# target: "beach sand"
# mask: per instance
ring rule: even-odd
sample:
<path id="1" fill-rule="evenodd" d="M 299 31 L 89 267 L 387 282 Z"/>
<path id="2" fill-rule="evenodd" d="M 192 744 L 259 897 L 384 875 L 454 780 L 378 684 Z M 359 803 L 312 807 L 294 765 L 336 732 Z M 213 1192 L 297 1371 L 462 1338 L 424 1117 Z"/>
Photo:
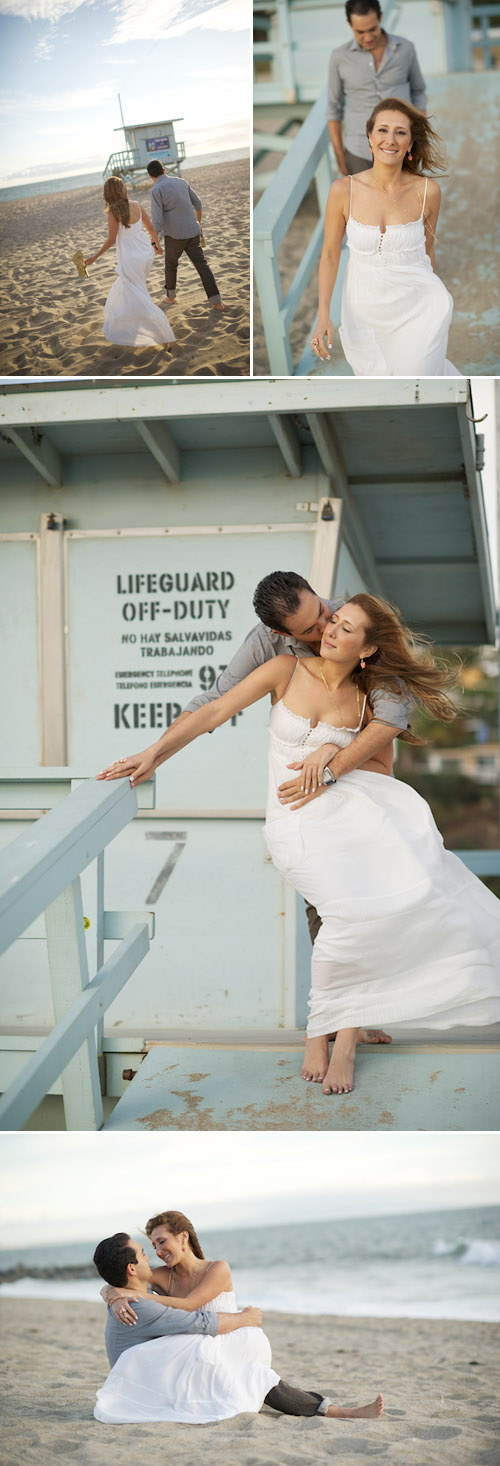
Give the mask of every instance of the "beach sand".
<path id="1" fill-rule="evenodd" d="M 483 1323 L 325 1317 L 266 1314 L 263 1323 L 273 1345 L 273 1365 L 288 1382 L 328 1393 L 335 1403 L 352 1404 L 367 1403 L 382 1389 L 387 1407 L 382 1420 L 334 1421 L 286 1417 L 267 1409 L 206 1426 L 159 1424 L 106 1426 L 93 1421 L 94 1394 L 108 1372 L 103 1340 L 104 1308 L 99 1304 L 12 1300 L 2 1300 L 4 1397 L 5 1403 L 1 1459 L 11 1466 L 45 1466 L 59 1460 L 79 1462 L 79 1466 L 133 1466 L 160 1466 L 170 1458 L 179 1466 L 191 1466 L 203 1457 L 203 1466 L 295 1466 L 299 1462 L 320 1466 L 334 1457 L 343 1466 L 373 1457 L 393 1466 L 494 1466 L 499 1459 L 500 1423 L 493 1407 L 499 1374 L 498 1326 Z"/>
<path id="2" fill-rule="evenodd" d="M 102 337 L 103 305 L 115 277 L 116 253 L 111 249 L 89 269 L 89 279 L 79 279 L 71 257 L 80 248 L 85 257 L 99 249 L 107 235 L 107 220 L 103 211 L 102 192 L 98 187 L 8 201 L 0 205 L 0 252 L 3 263 L 0 297 L 3 318 L 0 375 L 67 376 L 241 376 L 249 373 L 250 313 L 249 270 L 249 162 L 245 159 L 204 166 L 186 174 L 202 201 L 206 257 L 218 283 L 226 310 L 222 314 L 209 307 L 199 276 L 185 254 L 179 263 L 177 303 L 168 309 L 169 319 L 177 338 L 170 354 L 159 346 L 136 348 L 113 346 Z M 148 288 L 156 304 L 166 310 L 163 257 L 156 257 Z M 150 213 L 150 186 L 142 184 L 135 194 Z"/>

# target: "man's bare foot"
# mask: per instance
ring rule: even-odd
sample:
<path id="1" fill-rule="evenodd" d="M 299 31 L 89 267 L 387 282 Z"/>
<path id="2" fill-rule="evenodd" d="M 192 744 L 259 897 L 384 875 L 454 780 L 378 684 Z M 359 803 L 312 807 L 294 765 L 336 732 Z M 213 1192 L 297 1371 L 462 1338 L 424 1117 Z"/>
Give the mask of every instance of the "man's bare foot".
<path id="1" fill-rule="evenodd" d="M 351 1092 L 353 1087 L 355 1056 L 358 1029 L 345 1029 L 338 1032 L 334 1045 L 330 1061 L 323 1083 L 323 1092 L 327 1094 L 335 1093 L 339 1094 Z"/>
<path id="2" fill-rule="evenodd" d="M 303 1063 L 301 1071 L 301 1077 L 308 1081 L 321 1082 L 325 1077 L 328 1066 L 328 1040 L 326 1036 L 307 1039 Z"/>
<path id="3" fill-rule="evenodd" d="M 326 1417 L 335 1418 L 379 1418 L 383 1412 L 383 1397 L 380 1393 L 373 1402 L 363 1407 L 353 1408 L 346 1408 L 329 1406 L 326 1412 Z"/>
<path id="4" fill-rule="evenodd" d="M 225 308 L 222 301 L 210 300 L 209 303 L 212 308 L 217 310 L 221 312 L 225 310 Z"/>

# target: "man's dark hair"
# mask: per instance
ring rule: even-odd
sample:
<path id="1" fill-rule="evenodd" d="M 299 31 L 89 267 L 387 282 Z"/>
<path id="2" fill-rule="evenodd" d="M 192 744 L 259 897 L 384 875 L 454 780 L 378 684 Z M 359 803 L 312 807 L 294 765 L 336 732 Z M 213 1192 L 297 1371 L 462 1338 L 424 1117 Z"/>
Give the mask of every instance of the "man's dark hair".
<path id="1" fill-rule="evenodd" d="M 296 612 L 299 606 L 301 594 L 305 591 L 313 593 L 310 585 L 302 576 L 293 572 L 273 572 L 260 581 L 256 589 L 253 599 L 253 606 L 260 620 L 268 627 L 286 634 L 286 619 Z"/>
<path id="2" fill-rule="evenodd" d="M 147 165 L 147 171 L 151 178 L 159 178 L 164 172 L 163 166 L 159 160 L 151 160 Z"/>
<path id="3" fill-rule="evenodd" d="M 124 1287 L 127 1283 L 127 1264 L 136 1264 L 137 1260 L 136 1251 L 132 1246 L 129 1234 L 122 1232 L 102 1240 L 98 1245 L 95 1251 L 93 1260 L 99 1273 L 107 1283 L 115 1287 Z"/>
<path id="4" fill-rule="evenodd" d="M 351 23 L 351 16 L 354 14 L 367 16 L 373 10 L 379 20 L 382 14 L 382 10 L 378 0 L 347 0 L 345 8 L 348 22 Z"/>

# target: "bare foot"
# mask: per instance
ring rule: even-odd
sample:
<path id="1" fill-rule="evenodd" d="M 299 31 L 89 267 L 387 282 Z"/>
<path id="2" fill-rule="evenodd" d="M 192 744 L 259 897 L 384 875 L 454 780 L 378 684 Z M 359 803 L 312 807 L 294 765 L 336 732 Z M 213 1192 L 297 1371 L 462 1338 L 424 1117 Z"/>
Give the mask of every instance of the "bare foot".
<path id="1" fill-rule="evenodd" d="M 357 1043 L 374 1044 L 388 1044 L 392 1043 L 392 1037 L 381 1030 L 376 1029 L 374 1030 L 361 1028 L 358 1032 Z"/>
<path id="2" fill-rule="evenodd" d="M 209 303 L 212 309 L 215 309 L 221 312 L 225 310 L 225 308 L 221 301 L 211 300 Z"/>
<path id="3" fill-rule="evenodd" d="M 353 1408 L 346 1408 L 329 1406 L 326 1412 L 326 1416 L 332 1418 L 379 1418 L 383 1412 L 383 1397 L 380 1393 L 373 1402 L 363 1407 Z"/>
<path id="4" fill-rule="evenodd" d="M 388 1044 L 392 1043 L 392 1037 L 382 1030 L 361 1028 L 359 1029 L 357 1042 L 369 1044 Z M 337 1036 L 337 1032 L 333 1032 L 327 1035 L 328 1041 L 334 1042 Z M 306 1037 L 304 1037 L 304 1044 L 306 1041 Z"/>
<path id="5" fill-rule="evenodd" d="M 328 1066 L 328 1040 L 326 1036 L 307 1039 L 303 1063 L 301 1071 L 301 1077 L 308 1081 L 321 1082 L 325 1077 Z"/>
<path id="6" fill-rule="evenodd" d="M 323 1083 L 323 1092 L 327 1094 L 335 1093 L 339 1094 L 351 1092 L 353 1087 L 355 1055 L 358 1029 L 345 1029 L 338 1032 L 334 1045 L 330 1061 Z"/>

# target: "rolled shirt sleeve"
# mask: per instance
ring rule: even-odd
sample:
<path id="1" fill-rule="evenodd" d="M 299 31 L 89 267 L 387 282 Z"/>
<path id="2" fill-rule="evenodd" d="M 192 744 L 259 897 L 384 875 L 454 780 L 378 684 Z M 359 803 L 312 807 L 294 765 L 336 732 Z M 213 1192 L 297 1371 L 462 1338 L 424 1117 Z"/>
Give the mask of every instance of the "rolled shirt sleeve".
<path id="1" fill-rule="evenodd" d="M 202 204 L 200 199 L 191 185 L 188 185 L 189 196 L 193 205 L 195 209 L 202 210 Z"/>
<path id="2" fill-rule="evenodd" d="M 403 732 L 407 730 L 409 716 L 411 708 L 411 701 L 404 683 L 398 678 L 400 691 L 393 691 L 386 687 L 375 688 L 370 695 L 370 700 L 373 712 L 373 719 L 394 727 Z"/>
<path id="3" fill-rule="evenodd" d="M 158 234 L 164 234 L 163 209 L 160 190 L 156 185 L 151 192 L 151 220 L 153 227 Z"/>
<path id="4" fill-rule="evenodd" d="M 427 100 L 426 87 L 414 45 L 411 42 L 411 53 L 409 65 L 409 80 L 411 99 L 412 104 L 421 111 L 426 110 Z"/>
<path id="5" fill-rule="evenodd" d="M 334 52 L 331 56 L 329 66 L 327 93 L 327 107 L 326 114 L 327 120 L 331 120 L 342 121 L 344 110 L 344 88 L 340 72 L 338 55 Z"/>

